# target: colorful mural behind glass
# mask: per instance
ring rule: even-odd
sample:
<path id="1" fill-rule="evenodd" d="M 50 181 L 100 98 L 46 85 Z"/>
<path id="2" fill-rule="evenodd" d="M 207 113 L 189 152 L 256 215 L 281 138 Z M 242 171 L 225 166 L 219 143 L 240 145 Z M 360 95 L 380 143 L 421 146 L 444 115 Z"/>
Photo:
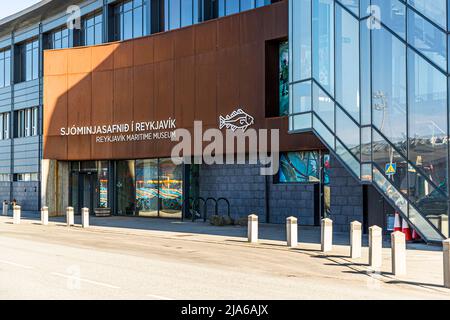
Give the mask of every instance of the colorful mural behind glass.
<path id="1" fill-rule="evenodd" d="M 136 160 L 136 205 L 140 216 L 161 217 L 172 217 L 176 218 L 181 217 L 182 204 L 183 200 L 183 175 L 182 166 L 178 166 L 174 165 L 171 159 L 154 159 L 150 160 Z"/>
<path id="2" fill-rule="evenodd" d="M 287 41 L 280 44 L 279 55 L 279 78 L 280 82 L 279 87 L 279 95 L 280 99 L 279 104 L 280 108 L 279 113 L 280 111 L 280 116 L 288 116 L 289 112 L 289 45 Z"/>
<path id="3" fill-rule="evenodd" d="M 320 182 L 320 153 L 315 151 L 310 152 L 295 152 L 285 153 L 281 154 L 280 165 L 279 182 L 284 183 L 299 183 Z"/>

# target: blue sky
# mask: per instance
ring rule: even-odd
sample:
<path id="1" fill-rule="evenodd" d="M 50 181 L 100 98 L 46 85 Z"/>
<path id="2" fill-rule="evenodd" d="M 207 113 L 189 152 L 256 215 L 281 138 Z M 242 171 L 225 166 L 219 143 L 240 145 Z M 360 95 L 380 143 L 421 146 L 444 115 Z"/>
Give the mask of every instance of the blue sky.
<path id="1" fill-rule="evenodd" d="M 0 19 L 1 19 L 15 13 L 24 9 L 36 3 L 40 2 L 40 0 L 15 0 L 11 1 L 9 0 L 7 1 L 2 1 L 2 3 L 0 7 Z"/>

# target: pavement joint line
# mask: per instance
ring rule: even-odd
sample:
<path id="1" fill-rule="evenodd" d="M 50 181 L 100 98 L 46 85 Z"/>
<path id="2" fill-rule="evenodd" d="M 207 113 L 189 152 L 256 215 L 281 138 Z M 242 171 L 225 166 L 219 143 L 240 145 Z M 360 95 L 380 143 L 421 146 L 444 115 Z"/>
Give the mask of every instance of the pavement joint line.
<path id="1" fill-rule="evenodd" d="M 243 237 L 202 234 L 177 232 L 173 232 L 174 236 L 161 236 L 151 232 L 159 232 L 156 230 L 149 230 L 147 234 L 145 234 L 122 231 L 120 227 L 100 226 L 92 226 L 88 229 L 83 229 L 78 225 L 70 228 L 71 231 L 88 232 L 93 234 L 97 233 L 122 235 L 126 236 L 145 237 L 143 238 L 150 237 L 168 240 L 181 240 L 173 237 L 186 236 L 193 237 L 197 236 L 214 237 L 221 237 L 221 240 L 183 239 L 185 241 L 189 241 L 201 243 L 218 244 L 230 246 L 238 246 L 259 249 L 265 249 L 281 251 L 295 251 L 282 244 L 277 244 L 265 243 L 261 241 L 256 245 L 247 242 Z M 64 224 L 58 223 L 54 223 L 53 226 L 67 226 Z M 232 244 L 226 242 L 224 241 L 236 241 Z M 283 242 L 278 240 L 266 240 L 268 241 Z M 302 249 L 299 247 L 293 249 L 300 250 Z M 145 230 L 140 230 L 142 233 L 148 230 Z M 303 243 L 299 243 L 300 246 Z"/>
<path id="2" fill-rule="evenodd" d="M 84 282 L 92 284 L 109 288 L 114 289 L 121 289 L 120 287 L 113 285 L 96 281 L 85 279 L 78 277 L 73 276 L 71 275 L 63 274 L 55 272 L 52 272 L 51 275 L 66 278 L 66 279 L 77 280 L 81 282 Z"/>
<path id="3" fill-rule="evenodd" d="M 236 241 L 244 238 L 238 237 L 214 235 L 212 237 L 221 237 L 226 239 L 216 240 L 192 239 L 183 239 L 184 241 L 188 241 L 200 243 L 217 244 L 227 246 L 237 246 L 257 249 L 262 250 L 272 250 L 299 253 L 308 253 L 309 250 L 301 247 L 302 243 L 299 243 L 298 247 L 292 249 L 279 244 L 264 243 L 260 241 L 257 245 L 248 243 L 244 241 Z M 181 239 L 173 238 L 181 235 L 198 236 L 211 236 L 207 234 L 194 234 L 179 232 L 174 232 L 174 236 L 161 236 L 150 232 L 158 230 L 149 230 L 148 234 L 142 234 L 139 232 L 132 232 L 122 231 L 123 228 L 111 226 L 92 226 L 88 229 L 83 229 L 78 225 L 73 226 L 75 227 L 67 228 L 71 231 L 86 232 L 93 234 L 97 233 L 122 235 L 129 236 L 141 237 L 143 238 L 150 237 L 167 240 L 179 240 Z M 339 262 L 333 260 L 333 258 L 339 258 L 349 263 L 353 262 L 344 256 L 340 257 L 332 256 L 318 252 L 311 255 L 316 256 L 321 256 L 338 265 L 339 265 Z M 353 265 L 352 267 L 346 266 L 348 268 L 361 273 L 365 273 L 365 276 L 370 276 L 369 274 L 371 271 L 370 267 Z M 398 278 L 390 276 L 384 272 L 380 275 L 383 279 L 378 279 L 378 281 L 388 284 L 391 281 Z M 66 226 L 64 223 L 56 222 L 52 222 L 51 226 Z M 225 242 L 231 239 L 231 240 L 236 242 L 232 243 Z M 148 230 L 138 230 L 144 232 Z"/>
<path id="4" fill-rule="evenodd" d="M 163 296 L 151 294 L 148 294 L 147 297 L 152 298 L 159 300 L 166 300 L 170 301 L 175 299 L 168 298 Z"/>
<path id="5" fill-rule="evenodd" d="M 17 267 L 25 269 L 34 269 L 34 267 L 21 264 L 9 261 L 4 260 L 0 260 L 0 264 L 1 263 Z"/>

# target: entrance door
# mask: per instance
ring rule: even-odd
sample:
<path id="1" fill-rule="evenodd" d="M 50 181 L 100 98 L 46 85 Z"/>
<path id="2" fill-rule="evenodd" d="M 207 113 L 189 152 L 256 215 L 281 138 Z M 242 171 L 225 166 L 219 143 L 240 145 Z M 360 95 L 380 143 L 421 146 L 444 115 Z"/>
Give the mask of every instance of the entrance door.
<path id="1" fill-rule="evenodd" d="M 78 186 L 78 207 L 77 213 L 81 215 L 81 208 L 89 208 L 91 214 L 93 214 L 96 207 L 98 207 L 98 200 L 99 196 L 97 182 L 98 180 L 97 173 L 86 172 L 88 173 L 80 173 L 78 181 L 79 181 Z"/>

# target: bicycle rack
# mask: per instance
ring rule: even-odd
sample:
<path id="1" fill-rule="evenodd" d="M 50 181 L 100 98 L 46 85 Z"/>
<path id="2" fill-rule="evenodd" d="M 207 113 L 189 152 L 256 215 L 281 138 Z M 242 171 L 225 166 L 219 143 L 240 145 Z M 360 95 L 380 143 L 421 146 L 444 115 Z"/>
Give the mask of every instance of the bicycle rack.
<path id="1" fill-rule="evenodd" d="M 182 207 L 182 213 L 183 211 L 182 217 L 182 221 L 186 220 L 185 219 L 185 218 L 189 218 L 188 213 L 192 215 L 191 208 L 192 208 L 191 203 L 192 203 L 194 199 L 191 197 L 184 199 Z M 187 207 L 186 205 L 187 203 Z"/>
<path id="2" fill-rule="evenodd" d="M 207 220 L 208 212 L 208 202 L 213 201 L 215 204 L 215 215 L 217 215 L 217 201 L 216 199 L 211 197 L 212 198 L 208 198 L 205 203 L 204 214 L 204 222 L 208 221 Z"/>
<path id="3" fill-rule="evenodd" d="M 231 217 L 231 211 L 229 199 L 221 197 L 223 198 L 219 198 L 216 202 L 216 215 L 219 215 L 219 204 L 221 201 L 225 201 L 227 205 L 227 211 L 228 217 L 232 218 Z"/>
<path id="4" fill-rule="evenodd" d="M 206 200 L 204 199 L 205 198 L 199 197 L 195 199 L 193 203 L 192 208 L 195 214 L 195 208 L 196 208 L 198 204 L 198 212 L 200 212 L 200 201 L 204 202 L 203 203 L 203 207 L 204 213 L 205 216 Z M 195 215 L 194 213 L 192 216 L 192 220 L 194 223 L 196 219 L 197 220 Z"/>
<path id="5" fill-rule="evenodd" d="M 195 213 L 198 212 L 200 215 L 200 219 L 203 215 L 204 222 L 206 222 L 208 217 L 208 206 L 209 202 L 214 202 L 214 214 L 219 216 L 219 206 L 220 202 L 225 202 L 227 206 L 227 215 L 231 218 L 231 208 L 229 200 L 226 198 L 219 198 L 217 199 L 212 197 L 205 199 L 201 197 L 194 198 L 190 197 L 190 198 L 184 200 L 183 205 L 183 212 L 192 214 L 191 215 L 192 222 L 194 222 L 198 219 Z M 183 214 L 183 218 L 189 218 L 188 214 Z M 204 204 L 202 209 L 200 203 Z M 185 211 L 187 207 L 188 211 Z M 203 214 L 202 213 L 203 210 Z"/>

